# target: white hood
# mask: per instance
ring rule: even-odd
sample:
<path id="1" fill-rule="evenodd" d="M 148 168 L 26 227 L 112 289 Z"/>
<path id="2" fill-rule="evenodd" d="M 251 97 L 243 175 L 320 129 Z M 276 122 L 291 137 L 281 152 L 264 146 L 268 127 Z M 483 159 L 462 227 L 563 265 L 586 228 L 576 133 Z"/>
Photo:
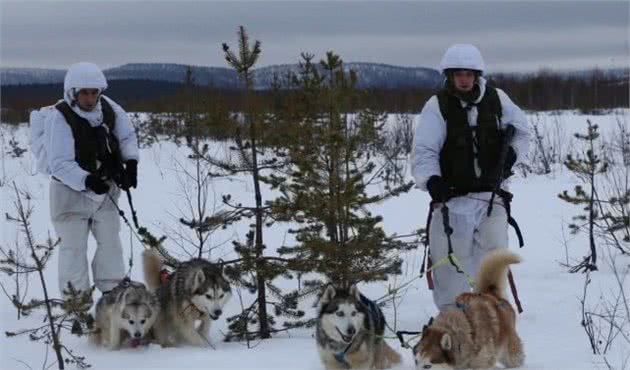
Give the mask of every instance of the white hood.
<path id="1" fill-rule="evenodd" d="M 72 105 L 76 93 L 81 89 L 87 88 L 90 89 L 98 89 L 101 94 L 108 86 L 105 76 L 99 67 L 92 63 L 84 62 L 80 62 L 71 65 L 66 74 L 64 80 L 64 99 L 68 104 Z"/>

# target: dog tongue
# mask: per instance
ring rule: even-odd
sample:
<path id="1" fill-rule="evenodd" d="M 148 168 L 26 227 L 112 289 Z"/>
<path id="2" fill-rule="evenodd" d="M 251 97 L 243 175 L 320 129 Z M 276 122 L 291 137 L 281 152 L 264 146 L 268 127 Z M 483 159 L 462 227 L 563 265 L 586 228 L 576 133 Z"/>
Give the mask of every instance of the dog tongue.
<path id="1" fill-rule="evenodd" d="M 133 348 L 137 348 L 141 344 L 141 340 L 139 339 L 132 339 L 130 344 L 131 344 L 132 349 Z"/>

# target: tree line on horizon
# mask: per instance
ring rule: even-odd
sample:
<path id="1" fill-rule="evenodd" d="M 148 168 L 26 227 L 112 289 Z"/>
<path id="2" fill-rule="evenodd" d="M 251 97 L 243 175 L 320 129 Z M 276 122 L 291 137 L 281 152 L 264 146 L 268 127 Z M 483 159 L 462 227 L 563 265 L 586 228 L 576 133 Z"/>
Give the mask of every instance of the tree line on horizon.
<path id="1" fill-rule="evenodd" d="M 490 84 L 503 89 L 520 106 L 527 110 L 537 111 L 570 109 L 585 112 L 595 112 L 606 109 L 630 107 L 629 83 L 630 77 L 628 73 L 609 73 L 603 70 L 596 69 L 579 74 L 547 70 L 526 74 L 494 74 L 487 77 Z M 242 95 L 237 89 L 214 88 L 213 86 L 198 86 L 186 87 L 184 75 L 181 83 L 161 81 L 141 80 L 112 80 L 106 94 L 122 104 L 128 112 L 154 112 L 158 113 L 175 112 L 182 103 L 183 89 L 192 89 L 196 95 L 221 102 L 228 111 L 240 111 L 244 109 Z M 31 110 L 54 103 L 62 97 L 63 84 L 47 84 L 0 86 L 1 106 L 0 121 L 12 123 L 26 122 Z M 420 111 L 425 101 L 435 92 L 437 88 L 373 88 L 364 90 L 357 102 L 357 107 L 393 113 L 415 113 Z M 256 90 L 255 92 L 263 101 L 270 102 L 278 98 L 278 93 L 273 88 L 268 90 Z M 202 106 L 193 108 L 201 112 L 207 110 Z M 279 81 L 285 77 L 278 76 Z"/>

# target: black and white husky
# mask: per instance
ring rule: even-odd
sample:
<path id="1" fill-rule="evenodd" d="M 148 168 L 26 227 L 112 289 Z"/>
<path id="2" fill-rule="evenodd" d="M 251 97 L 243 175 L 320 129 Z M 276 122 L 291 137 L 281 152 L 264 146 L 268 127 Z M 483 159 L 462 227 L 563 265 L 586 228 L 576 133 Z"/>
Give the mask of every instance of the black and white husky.
<path id="1" fill-rule="evenodd" d="M 95 329 L 91 336 L 92 343 L 114 349 L 118 349 L 123 346 L 129 345 L 135 347 L 146 339 L 159 314 L 160 308 L 157 297 L 146 289 L 145 284 L 125 279 L 111 291 L 101 297 L 96 306 Z"/>
<path id="2" fill-rule="evenodd" d="M 320 299 L 316 331 L 317 346 L 321 360 L 326 369 L 353 369 L 357 368 L 370 369 L 385 369 L 401 362 L 401 357 L 383 339 L 385 320 L 383 313 L 376 303 L 368 299 L 360 293 L 355 284 L 346 289 L 329 285 Z"/>
<path id="3" fill-rule="evenodd" d="M 150 290 L 155 291 L 160 302 L 161 310 L 153 329 L 154 336 L 158 343 L 166 347 L 188 345 L 203 347 L 211 346 L 209 339 L 209 329 L 211 320 L 217 320 L 221 316 L 223 308 L 231 296 L 231 288 L 220 267 L 204 259 L 194 259 L 180 264 L 165 283 L 161 281 L 161 272 L 164 265 L 160 254 L 154 250 L 146 250 L 143 255 L 143 259 L 145 280 Z"/>

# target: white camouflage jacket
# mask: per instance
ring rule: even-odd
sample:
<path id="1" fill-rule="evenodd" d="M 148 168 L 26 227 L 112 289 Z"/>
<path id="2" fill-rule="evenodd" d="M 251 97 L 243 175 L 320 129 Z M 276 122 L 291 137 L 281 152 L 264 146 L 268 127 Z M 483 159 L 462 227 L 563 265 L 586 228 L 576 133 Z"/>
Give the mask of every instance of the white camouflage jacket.
<path id="1" fill-rule="evenodd" d="M 62 113 L 55 109 L 53 113 L 49 116 L 45 126 L 49 167 L 52 175 L 64 184 L 77 191 L 86 191 L 85 179 L 89 173 L 81 168 L 75 160 L 74 141 L 72 131 Z M 132 159 L 139 160 L 137 139 L 134 129 L 126 112 L 117 103 L 102 94 L 101 99 L 107 99 L 115 112 L 116 120 L 113 133 L 119 141 L 122 158 L 124 161 Z M 91 126 L 95 127 L 102 124 L 103 116 L 100 100 L 95 109 L 90 112 L 83 111 L 76 105 L 72 107 L 74 111 L 89 122 Z M 93 192 L 87 191 L 92 198 L 97 198 Z"/>

